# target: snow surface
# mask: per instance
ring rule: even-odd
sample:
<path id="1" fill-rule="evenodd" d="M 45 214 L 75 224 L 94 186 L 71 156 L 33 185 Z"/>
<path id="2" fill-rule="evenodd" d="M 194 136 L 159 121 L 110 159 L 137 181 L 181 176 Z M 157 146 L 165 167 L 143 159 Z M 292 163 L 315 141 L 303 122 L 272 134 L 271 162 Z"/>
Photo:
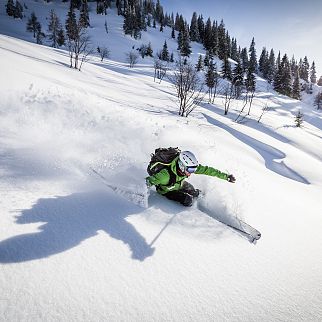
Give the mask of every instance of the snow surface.
<path id="1" fill-rule="evenodd" d="M 223 99 L 220 95 L 213 104 L 204 103 L 187 118 L 178 117 L 174 90 L 166 80 L 160 84 L 153 82 L 152 60 L 142 60 L 134 69 L 129 69 L 124 61 L 124 53 L 132 47 L 151 40 L 153 48 L 169 37 L 169 29 L 162 33 L 151 29 L 137 41 L 122 35 L 120 18 L 111 10 L 108 15 L 111 59 L 101 63 L 98 57 L 93 57 L 80 72 L 67 68 L 69 62 L 67 52 L 16 39 L 11 36 L 33 40 L 24 30 L 26 21 L 15 21 L 4 15 L 4 1 L 1 1 L 0 34 L 0 189 L 1 193 L 0 242 L 0 321 L 322 321 L 322 205 L 321 201 L 322 183 L 322 116 L 311 104 L 311 96 L 301 102 L 278 95 L 260 78 L 250 118 L 242 124 L 234 123 L 242 102 L 234 102 L 227 118 L 223 114 Z M 151 152 L 158 146 L 176 146 L 194 151 L 200 162 L 234 174 L 238 180 L 233 184 L 215 178 L 194 175 L 188 180 L 206 194 L 200 202 L 207 211 L 202 213 L 196 205 L 188 209 L 164 199 L 152 191 L 146 208 L 142 205 L 141 194 L 145 193 L 144 179 L 146 166 Z M 262 237 L 255 245 L 214 218 L 225 219 L 236 215 L 261 231 Z M 30 11 L 39 10 L 38 15 L 52 8 L 66 10 L 66 4 L 25 1 Z M 102 25 L 95 39 L 103 38 L 104 16 L 91 15 L 92 28 Z M 303 112 L 305 121 L 302 129 L 294 128 L 294 116 L 299 109 Z M 266 103 L 270 108 L 259 125 L 256 121 Z M 199 45 L 193 45 L 195 56 L 202 50 Z M 108 185 L 118 185 L 121 189 L 115 192 Z M 169 39 L 169 47 L 175 49 L 176 44 Z"/>

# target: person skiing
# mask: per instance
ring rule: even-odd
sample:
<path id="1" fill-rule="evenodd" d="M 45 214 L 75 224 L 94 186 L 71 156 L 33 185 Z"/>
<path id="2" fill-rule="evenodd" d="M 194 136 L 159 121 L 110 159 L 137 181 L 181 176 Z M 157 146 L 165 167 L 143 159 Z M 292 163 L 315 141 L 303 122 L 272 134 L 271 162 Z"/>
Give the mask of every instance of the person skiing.
<path id="1" fill-rule="evenodd" d="M 155 186 L 158 193 L 171 200 L 176 201 L 187 207 L 192 207 L 193 199 L 198 197 L 200 191 L 199 189 L 195 189 L 193 185 L 185 181 L 192 173 L 197 174 L 201 174 L 220 178 L 234 184 L 236 180 L 235 177 L 231 174 L 224 173 L 212 167 L 200 165 L 194 154 L 189 151 L 183 151 L 178 155 L 172 161 L 156 173 L 147 177 L 146 182 L 148 187 Z"/>

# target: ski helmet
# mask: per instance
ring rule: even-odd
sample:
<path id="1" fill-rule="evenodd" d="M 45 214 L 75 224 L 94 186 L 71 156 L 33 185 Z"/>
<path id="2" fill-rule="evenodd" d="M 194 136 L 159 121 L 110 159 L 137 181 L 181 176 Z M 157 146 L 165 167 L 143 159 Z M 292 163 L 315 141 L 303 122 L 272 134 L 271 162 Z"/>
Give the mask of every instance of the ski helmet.
<path id="1" fill-rule="evenodd" d="M 183 173 L 187 172 L 191 173 L 195 172 L 198 166 L 198 162 L 196 158 L 192 152 L 188 151 L 182 151 L 179 156 L 178 163 L 180 170 Z"/>

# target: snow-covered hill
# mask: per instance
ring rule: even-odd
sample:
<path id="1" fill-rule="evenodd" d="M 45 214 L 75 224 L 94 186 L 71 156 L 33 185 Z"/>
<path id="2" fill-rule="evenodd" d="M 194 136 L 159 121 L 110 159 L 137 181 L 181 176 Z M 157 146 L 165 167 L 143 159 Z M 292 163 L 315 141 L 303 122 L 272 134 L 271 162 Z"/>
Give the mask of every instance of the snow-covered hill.
<path id="1" fill-rule="evenodd" d="M 63 51 L 0 35 L 0 189 L 1 193 L 0 242 L 0 303 L 1 321 L 316 321 L 322 320 L 322 231 L 321 209 L 322 173 L 321 114 L 308 104 L 277 95 L 260 78 L 250 120 L 243 124 L 233 122 L 240 107 L 235 101 L 227 118 L 223 114 L 223 99 L 219 96 L 213 105 L 204 103 L 187 118 L 178 117 L 174 90 L 168 82 L 154 83 L 152 61 L 144 61 L 133 69 L 129 69 L 121 58 L 134 41 L 115 32 L 110 41 L 120 45 L 121 50 L 110 48 L 114 56 L 103 64 L 95 57 L 79 72 L 68 68 L 68 55 Z M 188 209 L 163 199 L 152 190 L 146 208 L 142 205 L 139 194 L 145 194 L 145 169 L 151 153 L 158 146 L 176 146 L 194 151 L 200 162 L 234 174 L 238 180 L 234 185 L 215 178 L 194 175 L 188 180 L 206 193 L 201 202 L 206 213 L 199 210 L 196 205 Z M 238 216 L 261 231 L 262 237 L 255 245 L 217 220 Z M 304 128 L 294 128 L 294 116 L 299 109 L 304 113 Z M 157 32 L 143 35 L 147 39 L 155 38 L 157 43 L 162 43 L 164 34 Z M 115 193 L 108 184 L 126 187 L 127 193 Z M 270 108 L 260 123 L 256 121 L 266 103 Z M 8 34 L 10 29 L 1 17 L 1 33 Z M 120 19 L 111 12 L 108 21 Z M 95 174 L 91 168 L 99 172 L 102 178 Z"/>

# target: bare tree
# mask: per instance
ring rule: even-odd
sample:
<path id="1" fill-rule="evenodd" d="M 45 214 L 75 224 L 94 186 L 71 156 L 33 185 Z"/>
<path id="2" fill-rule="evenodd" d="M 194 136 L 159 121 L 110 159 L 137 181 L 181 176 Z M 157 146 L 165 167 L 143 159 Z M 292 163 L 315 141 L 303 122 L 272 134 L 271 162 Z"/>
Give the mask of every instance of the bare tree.
<path id="1" fill-rule="evenodd" d="M 166 73 L 168 69 L 168 63 L 159 59 L 155 59 L 154 62 L 154 81 L 155 83 L 156 79 L 159 79 L 159 83 L 161 83 L 161 82 L 166 74 Z"/>
<path id="2" fill-rule="evenodd" d="M 129 67 L 132 68 L 133 68 L 135 64 L 137 64 L 139 56 L 136 52 L 132 51 L 131 51 L 127 53 L 126 54 L 126 60 L 129 64 Z"/>
<path id="3" fill-rule="evenodd" d="M 102 63 L 104 59 L 105 58 L 109 58 L 110 54 L 110 52 L 108 48 L 104 46 L 102 47 L 98 46 L 97 48 L 97 52 L 99 53 L 101 60 Z"/>
<path id="4" fill-rule="evenodd" d="M 69 51 L 70 61 L 70 67 L 80 70 L 82 66 L 89 54 L 93 52 L 93 51 L 90 45 L 90 38 L 82 22 L 80 20 L 76 23 L 71 24 L 67 30 L 67 46 Z M 81 64 L 78 63 L 81 62 Z"/>
<path id="5" fill-rule="evenodd" d="M 233 84 L 229 83 L 227 83 L 225 87 L 224 94 L 224 115 L 227 115 L 230 107 L 231 100 L 233 99 L 234 95 L 234 88 Z"/>
<path id="6" fill-rule="evenodd" d="M 179 115 L 187 117 L 195 108 L 202 100 L 204 96 L 203 89 L 203 83 L 202 85 L 198 76 L 198 72 L 196 71 L 195 66 L 179 57 L 179 59 L 176 64 L 176 68 L 173 73 L 168 77 L 170 81 L 173 85 L 177 93 L 178 100 L 179 104 Z"/>

